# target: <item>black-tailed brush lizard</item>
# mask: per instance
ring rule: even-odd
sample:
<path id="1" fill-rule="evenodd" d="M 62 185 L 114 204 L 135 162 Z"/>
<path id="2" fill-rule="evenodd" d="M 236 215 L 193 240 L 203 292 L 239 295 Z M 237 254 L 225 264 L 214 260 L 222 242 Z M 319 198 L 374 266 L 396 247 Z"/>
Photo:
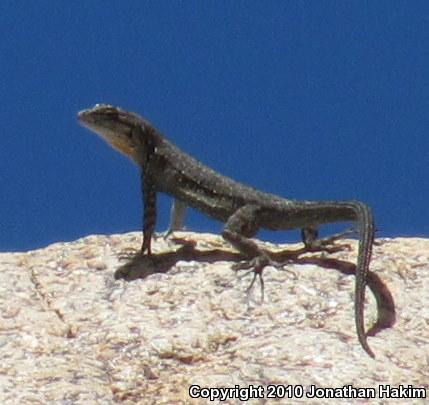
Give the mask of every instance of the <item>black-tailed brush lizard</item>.
<path id="1" fill-rule="evenodd" d="M 364 203 L 357 201 L 306 201 L 285 199 L 244 185 L 218 173 L 182 151 L 170 142 L 147 121 L 138 115 L 110 105 L 98 104 L 92 108 L 78 112 L 79 121 L 86 127 L 100 135 L 114 148 L 123 153 L 136 163 L 140 169 L 144 211 L 143 218 L 143 236 L 142 253 L 151 254 L 151 239 L 155 229 L 156 219 L 156 197 L 158 192 L 163 192 L 175 198 L 182 207 L 189 206 L 213 218 L 225 223 L 222 233 L 222 237 L 249 259 L 245 265 L 241 264 L 239 268 L 253 269 L 254 275 L 258 275 L 262 281 L 262 273 L 265 265 L 279 265 L 271 261 L 266 253 L 251 239 L 259 229 L 278 230 L 303 229 L 303 235 L 312 235 L 317 226 L 321 224 L 345 221 L 357 221 L 359 234 L 359 242 L 355 289 L 355 320 L 358 339 L 364 350 L 373 358 L 374 354 L 368 345 L 364 327 L 364 304 L 367 275 L 371 258 L 374 235 L 374 225 L 371 209 Z"/>

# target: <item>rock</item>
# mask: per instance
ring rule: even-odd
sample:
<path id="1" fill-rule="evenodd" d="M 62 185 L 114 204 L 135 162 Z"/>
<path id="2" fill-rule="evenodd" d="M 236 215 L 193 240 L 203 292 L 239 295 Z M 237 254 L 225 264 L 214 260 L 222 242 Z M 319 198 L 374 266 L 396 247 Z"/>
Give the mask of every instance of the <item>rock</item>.
<path id="1" fill-rule="evenodd" d="M 339 388 L 350 385 L 356 388 L 375 388 L 377 392 L 380 385 L 424 387 L 429 393 L 429 240 L 413 238 L 381 239 L 375 247 L 371 267 L 392 294 L 396 309 L 396 324 L 367 339 L 377 358 L 372 360 L 360 347 L 355 333 L 353 301 L 354 277 L 313 264 L 289 264 L 286 272 L 269 267 L 264 271 L 265 301 L 260 303 L 260 289 L 257 282 L 248 299 L 246 291 L 251 276 L 240 278 L 231 270 L 232 261 L 240 257 L 216 235 L 177 232 L 187 243 L 178 244 L 158 237 L 153 243 L 154 259 L 136 259 L 133 255 L 141 247 L 140 233 L 106 236 L 91 236 L 68 243 L 58 243 L 30 252 L 0 254 L 0 402 L 6 404 L 47 403 L 139 403 L 143 404 L 208 403 L 207 399 L 191 399 L 188 392 L 191 385 L 214 388 L 260 386 L 258 394 L 267 397 L 268 393 L 304 395 L 310 386 Z M 366 320 L 368 329 L 377 319 L 375 300 L 367 288 Z M 356 241 L 349 241 L 353 249 L 328 255 L 337 260 L 356 261 Z M 300 246 L 266 244 L 266 248 L 278 250 Z M 330 399 L 317 399 L 318 404 L 329 403 Z M 230 398 L 223 403 L 238 403 L 237 399 Z M 253 399 L 250 404 L 264 401 Z"/>

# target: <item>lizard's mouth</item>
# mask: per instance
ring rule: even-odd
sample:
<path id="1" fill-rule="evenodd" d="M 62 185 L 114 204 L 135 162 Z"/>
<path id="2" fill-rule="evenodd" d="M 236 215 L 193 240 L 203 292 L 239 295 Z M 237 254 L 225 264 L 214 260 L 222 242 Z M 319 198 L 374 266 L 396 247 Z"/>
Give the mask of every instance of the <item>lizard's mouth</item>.
<path id="1" fill-rule="evenodd" d="M 77 115 L 79 123 L 83 126 L 95 132 L 105 138 L 109 143 L 113 145 L 113 141 L 120 136 L 121 131 L 115 130 L 113 129 L 118 129 L 118 122 L 112 118 L 110 113 L 107 113 L 100 109 L 100 105 L 97 104 L 94 108 L 87 109 L 79 111 Z"/>
<path id="2" fill-rule="evenodd" d="M 93 129 L 96 122 L 96 120 L 94 114 L 91 114 L 91 110 L 82 110 L 78 112 L 78 121 L 84 126 L 90 128 L 88 129 Z"/>
<path id="3" fill-rule="evenodd" d="M 94 125 L 103 121 L 103 115 L 98 113 L 92 109 L 86 109 L 78 112 L 78 118 L 79 122 L 85 126 L 87 126 Z"/>

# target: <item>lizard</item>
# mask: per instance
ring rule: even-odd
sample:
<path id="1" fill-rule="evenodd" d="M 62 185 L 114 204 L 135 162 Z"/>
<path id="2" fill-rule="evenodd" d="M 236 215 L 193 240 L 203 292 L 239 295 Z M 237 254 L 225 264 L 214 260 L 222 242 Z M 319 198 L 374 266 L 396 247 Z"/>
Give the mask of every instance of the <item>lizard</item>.
<path id="1" fill-rule="evenodd" d="M 313 201 L 288 199 L 252 188 L 220 174 L 178 148 L 163 135 L 148 121 L 139 115 L 108 104 L 96 104 L 94 107 L 80 111 L 77 118 L 81 124 L 96 133 L 115 149 L 130 158 L 140 168 L 143 203 L 143 238 L 141 254 L 152 255 L 151 242 L 155 229 L 157 215 L 156 206 L 157 193 L 161 192 L 170 195 L 183 206 L 189 206 L 216 220 L 225 223 L 221 236 L 247 258 L 246 262 L 241 264 L 238 269 L 251 269 L 254 273 L 254 280 L 257 274 L 262 282 L 262 272 L 267 265 L 276 265 L 252 238 L 259 229 L 276 230 L 302 229 L 303 236 L 310 235 L 310 240 L 317 235 L 317 227 L 323 224 L 347 221 L 355 221 L 358 226 L 358 248 L 354 300 L 354 309 L 356 333 L 361 346 L 370 357 L 376 357 L 367 341 L 364 323 L 364 310 L 365 292 L 374 239 L 374 221 L 372 211 L 368 205 L 357 200 L 341 201 Z"/>

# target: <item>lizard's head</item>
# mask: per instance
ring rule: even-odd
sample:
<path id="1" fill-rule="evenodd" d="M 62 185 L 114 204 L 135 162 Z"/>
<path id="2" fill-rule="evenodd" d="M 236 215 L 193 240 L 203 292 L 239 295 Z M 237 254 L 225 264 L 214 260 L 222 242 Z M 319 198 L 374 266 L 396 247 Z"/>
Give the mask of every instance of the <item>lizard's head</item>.
<path id="1" fill-rule="evenodd" d="M 135 114 L 127 112 L 111 105 L 105 104 L 97 104 L 92 108 L 83 110 L 78 113 L 78 119 L 81 124 L 98 134 L 114 148 L 127 156 L 138 164 L 141 158 L 142 144 L 144 131 L 151 128 L 149 124 L 142 118 Z"/>

